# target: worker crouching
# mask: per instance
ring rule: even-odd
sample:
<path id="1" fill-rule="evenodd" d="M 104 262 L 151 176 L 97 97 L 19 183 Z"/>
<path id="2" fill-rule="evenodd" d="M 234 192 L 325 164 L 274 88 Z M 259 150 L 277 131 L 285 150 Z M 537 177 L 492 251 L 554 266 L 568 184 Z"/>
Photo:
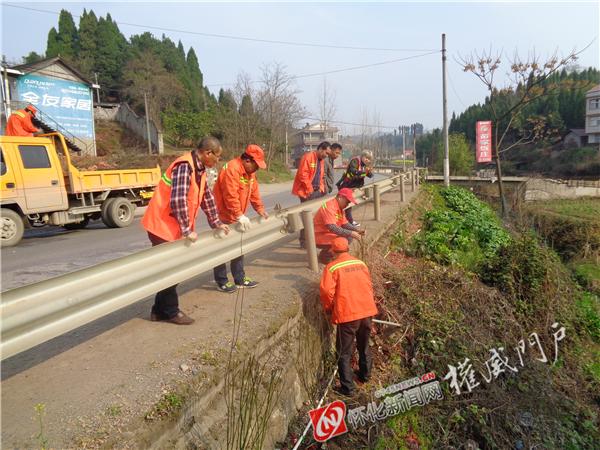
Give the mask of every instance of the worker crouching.
<path id="1" fill-rule="evenodd" d="M 344 395 L 352 395 L 354 391 L 353 371 L 351 365 L 351 360 L 355 340 L 359 356 L 359 369 L 357 375 L 359 380 L 365 382 L 371 377 L 372 359 L 369 346 L 372 319 L 378 312 L 374 300 L 371 277 L 368 268 L 364 262 L 348 253 L 349 249 L 347 239 L 338 237 L 334 239 L 331 245 L 331 249 L 336 256 L 334 260 L 327 264 L 323 272 L 320 285 L 320 297 L 324 310 L 330 317 L 331 322 L 337 325 L 336 344 L 336 353 L 340 386 L 337 391 Z"/>
<path id="2" fill-rule="evenodd" d="M 340 189 L 336 197 L 322 204 L 314 218 L 314 229 L 316 246 L 321 249 L 318 259 L 322 264 L 326 264 L 335 256 L 330 248 L 334 239 L 338 237 L 345 238 L 349 244 L 354 239 L 360 240 L 365 233 L 365 231 L 349 223 L 343 212 L 350 203 L 357 204 L 351 189 L 345 188 Z"/>

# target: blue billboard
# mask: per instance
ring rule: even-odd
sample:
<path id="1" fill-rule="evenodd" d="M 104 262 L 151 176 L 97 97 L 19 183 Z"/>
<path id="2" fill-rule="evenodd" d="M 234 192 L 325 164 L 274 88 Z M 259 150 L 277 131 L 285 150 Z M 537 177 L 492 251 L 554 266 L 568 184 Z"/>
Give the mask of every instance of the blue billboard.
<path id="1" fill-rule="evenodd" d="M 94 139 L 92 93 L 88 85 L 74 81 L 65 80 L 30 74 L 21 76 L 17 80 L 17 91 L 19 100 L 33 104 L 56 121 L 64 129 L 76 136 L 85 139 Z"/>

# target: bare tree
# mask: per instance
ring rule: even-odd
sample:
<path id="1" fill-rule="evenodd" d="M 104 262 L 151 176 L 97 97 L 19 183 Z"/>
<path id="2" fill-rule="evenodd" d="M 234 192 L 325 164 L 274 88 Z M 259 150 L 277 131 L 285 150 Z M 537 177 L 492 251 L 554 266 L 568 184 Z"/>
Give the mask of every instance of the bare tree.
<path id="1" fill-rule="evenodd" d="M 523 117 L 523 110 L 534 101 L 558 93 L 559 84 L 550 82 L 549 78 L 562 68 L 576 61 L 578 53 L 574 51 L 563 57 L 558 57 L 556 52 L 544 61 L 533 51 L 526 59 L 521 58 L 516 52 L 512 58 L 506 58 L 509 66 L 508 85 L 503 88 L 498 87 L 498 74 L 503 60 L 502 51 L 495 53 L 491 50 L 480 53 L 475 52 L 467 58 L 459 57 L 458 61 L 462 66 L 464 71 L 474 74 L 486 87 L 489 92 L 488 102 L 491 112 L 494 131 L 494 157 L 496 164 L 499 194 L 501 202 L 503 216 L 507 215 L 507 207 L 502 183 L 501 154 L 517 146 L 531 143 L 548 135 L 547 120 L 543 117 Z M 511 131 L 516 136 L 510 143 L 507 137 Z"/>
<path id="2" fill-rule="evenodd" d="M 275 155 L 277 148 L 276 144 L 284 142 L 286 129 L 306 115 L 306 111 L 296 95 L 300 92 L 295 86 L 293 77 L 286 72 L 286 67 L 279 62 L 263 65 L 260 82 L 261 86 L 257 94 L 256 108 L 268 129 L 267 158 L 268 165 Z"/>
<path id="3" fill-rule="evenodd" d="M 330 123 L 334 118 L 337 110 L 336 103 L 336 93 L 334 89 L 328 85 L 326 77 L 324 77 L 322 86 L 318 96 L 319 112 L 319 118 L 325 129 L 327 129 Z"/>

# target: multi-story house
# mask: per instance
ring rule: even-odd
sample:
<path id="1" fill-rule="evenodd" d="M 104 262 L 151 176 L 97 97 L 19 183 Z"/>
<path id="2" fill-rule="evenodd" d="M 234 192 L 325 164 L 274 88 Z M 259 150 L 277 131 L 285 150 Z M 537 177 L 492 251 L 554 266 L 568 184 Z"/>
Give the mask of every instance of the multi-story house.
<path id="1" fill-rule="evenodd" d="M 600 144 L 600 83 L 586 93 L 586 113 L 585 132 L 588 136 L 588 143 L 593 144 Z"/>
<path id="2" fill-rule="evenodd" d="M 295 142 L 293 155 L 294 165 L 297 168 L 297 163 L 305 152 L 316 150 L 317 146 L 324 141 L 328 141 L 331 143 L 338 142 L 339 138 L 339 129 L 335 127 L 322 123 L 311 124 L 307 123 L 304 128 L 298 130 L 295 136 Z"/>

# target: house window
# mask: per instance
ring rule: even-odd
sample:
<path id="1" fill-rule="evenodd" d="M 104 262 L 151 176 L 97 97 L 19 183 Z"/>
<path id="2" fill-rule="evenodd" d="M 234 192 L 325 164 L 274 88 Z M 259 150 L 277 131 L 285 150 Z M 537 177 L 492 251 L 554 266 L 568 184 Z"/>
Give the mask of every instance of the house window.
<path id="1" fill-rule="evenodd" d="M 47 151 L 44 146 L 34 145 L 22 145 L 18 147 L 23 164 L 23 168 L 27 169 L 50 168 L 51 166 Z"/>
<path id="2" fill-rule="evenodd" d="M 591 99 L 589 104 L 590 110 L 593 110 L 600 109 L 600 98 L 594 98 L 596 99 Z"/>

